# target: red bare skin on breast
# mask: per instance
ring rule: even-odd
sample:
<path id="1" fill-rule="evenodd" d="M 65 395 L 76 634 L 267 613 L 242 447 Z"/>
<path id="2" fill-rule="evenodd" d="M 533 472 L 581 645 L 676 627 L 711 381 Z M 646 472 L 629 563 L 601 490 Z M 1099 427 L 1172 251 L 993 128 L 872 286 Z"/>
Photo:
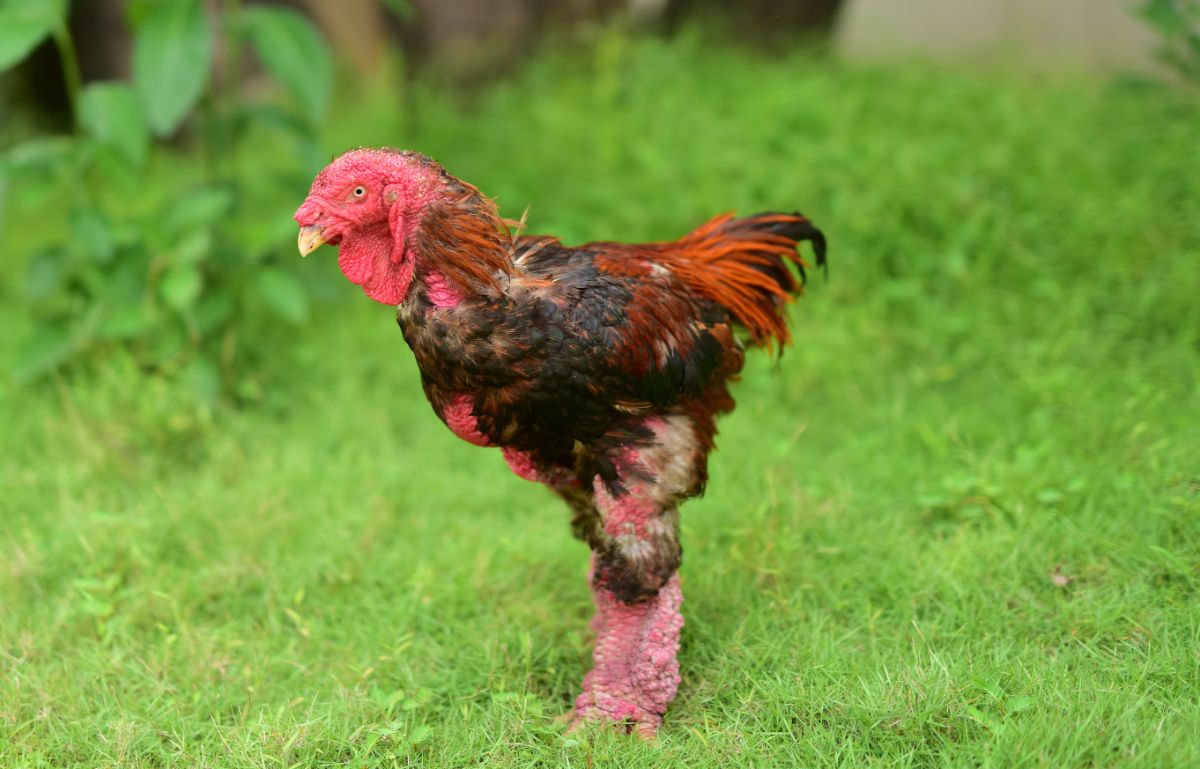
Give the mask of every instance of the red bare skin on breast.
<path id="1" fill-rule="evenodd" d="M 549 479 L 543 475 L 533 460 L 529 453 L 505 446 L 501 451 L 511 471 L 519 477 L 532 482 L 541 482 L 548 483 Z"/>
<path id="2" fill-rule="evenodd" d="M 449 428 L 457 437 L 474 445 L 484 447 L 492 447 L 496 446 L 479 428 L 477 417 L 473 414 L 474 404 L 470 395 L 463 393 L 452 397 L 441 412 L 441 417 Z M 537 465 L 530 453 L 506 446 L 501 448 L 504 458 L 512 472 L 523 479 L 556 487 L 577 483 L 568 470 L 543 469 Z"/>
<path id="3" fill-rule="evenodd" d="M 544 484 L 556 489 L 580 486 L 580 481 L 576 478 L 573 470 L 565 467 L 548 467 L 540 466 L 536 463 L 531 454 L 511 447 L 503 447 L 502 453 L 511 471 L 519 477 L 526 480 Z"/>
<path id="4" fill-rule="evenodd" d="M 473 413 L 474 405 L 472 398 L 466 394 L 459 394 L 450 399 L 449 403 L 443 408 L 441 415 L 442 419 L 454 434 L 460 438 L 474 445 L 481 446 L 489 446 L 493 445 L 489 438 L 479 430 L 478 421 Z"/>

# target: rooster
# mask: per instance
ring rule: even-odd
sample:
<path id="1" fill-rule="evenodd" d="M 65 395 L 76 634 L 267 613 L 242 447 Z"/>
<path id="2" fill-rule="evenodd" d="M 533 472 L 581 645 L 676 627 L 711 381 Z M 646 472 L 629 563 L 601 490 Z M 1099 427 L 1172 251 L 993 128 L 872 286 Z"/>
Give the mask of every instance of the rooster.
<path id="1" fill-rule="evenodd" d="M 744 344 L 769 347 L 789 341 L 783 307 L 803 287 L 805 263 L 796 251 L 801 241 L 810 241 L 818 266 L 825 263 L 825 237 L 800 214 L 766 213 L 744 218 L 720 215 L 677 241 L 637 244 L 598 242 L 569 248 L 553 237 L 518 236 L 519 224 L 501 218 L 492 201 L 421 153 L 388 149 L 356 149 L 343 154 L 318 174 L 296 215 L 302 256 L 325 244 L 337 245 L 339 269 L 372 299 L 397 308 L 398 324 L 418 363 L 425 394 L 439 418 L 460 438 L 478 446 L 497 447 L 516 476 L 546 485 L 570 506 L 573 533 L 591 547 L 590 584 L 595 602 L 593 669 L 586 675 L 572 715 L 574 722 L 611 721 L 646 737 L 654 736 L 680 681 L 677 657 L 681 627 L 679 504 L 704 490 L 717 417 L 735 407 L 727 387 L 743 366 Z"/>

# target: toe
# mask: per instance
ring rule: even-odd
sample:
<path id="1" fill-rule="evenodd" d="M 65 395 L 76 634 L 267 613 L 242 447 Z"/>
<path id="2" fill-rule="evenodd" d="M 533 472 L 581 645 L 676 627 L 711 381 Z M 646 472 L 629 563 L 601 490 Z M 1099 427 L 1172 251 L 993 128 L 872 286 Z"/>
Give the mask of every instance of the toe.
<path id="1" fill-rule="evenodd" d="M 635 724 L 633 727 L 633 733 L 647 741 L 652 741 L 656 738 L 658 726 L 656 723 L 647 722 L 643 721 Z"/>

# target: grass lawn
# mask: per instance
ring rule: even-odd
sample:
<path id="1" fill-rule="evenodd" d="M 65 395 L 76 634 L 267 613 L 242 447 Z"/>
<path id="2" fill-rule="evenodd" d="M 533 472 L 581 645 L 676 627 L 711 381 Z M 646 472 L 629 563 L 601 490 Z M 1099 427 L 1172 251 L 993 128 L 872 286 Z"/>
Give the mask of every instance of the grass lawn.
<path id="1" fill-rule="evenodd" d="M 531 228 L 577 240 L 671 238 L 720 210 L 802 209 L 830 234 L 831 270 L 792 311 L 798 342 L 777 362 L 757 354 L 736 391 L 739 409 L 723 422 L 708 495 L 685 506 L 683 685 L 656 743 L 604 732 L 564 735 L 553 718 L 567 709 L 589 664 L 586 547 L 569 537 L 566 509 L 542 489 L 510 475 L 498 453 L 460 443 L 433 417 L 393 318 L 339 276 L 329 250 L 302 265 L 332 296 L 275 356 L 264 397 L 254 406 L 207 412 L 182 387 L 136 371 L 118 354 L 88 372 L 0 389 L 0 767 L 785 766 L 1200 767 L 1200 111 L 1194 94 L 1128 81 L 953 73 L 920 65 L 879 68 L 738 52 L 684 37 L 673 46 L 611 34 L 575 58 L 551 55 L 464 103 L 419 85 L 400 108 L 378 96 L 342 113 L 328 129 L 328 149 L 383 142 L 427 150 L 518 217 L 529 202 Z M 14 267 L 3 275 L 3 355 L 26 324 Z M 8 238 L 27 241 L 47 206 L 23 206 L 12 191 Z"/>

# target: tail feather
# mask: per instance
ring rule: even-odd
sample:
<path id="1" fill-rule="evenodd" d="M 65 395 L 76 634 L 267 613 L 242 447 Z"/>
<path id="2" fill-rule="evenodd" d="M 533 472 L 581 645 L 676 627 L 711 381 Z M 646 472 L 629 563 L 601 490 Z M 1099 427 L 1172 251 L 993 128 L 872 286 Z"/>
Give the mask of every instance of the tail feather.
<path id="1" fill-rule="evenodd" d="M 754 343 L 770 347 L 773 343 L 786 344 L 791 339 L 784 312 L 784 305 L 802 292 L 807 279 L 806 263 L 798 252 L 799 242 L 808 241 L 812 245 L 816 266 L 825 268 L 827 243 L 823 233 L 801 215 L 770 212 L 736 220 L 730 213 L 718 216 L 664 249 L 662 259 L 697 293 L 723 306 L 747 329 Z"/>

